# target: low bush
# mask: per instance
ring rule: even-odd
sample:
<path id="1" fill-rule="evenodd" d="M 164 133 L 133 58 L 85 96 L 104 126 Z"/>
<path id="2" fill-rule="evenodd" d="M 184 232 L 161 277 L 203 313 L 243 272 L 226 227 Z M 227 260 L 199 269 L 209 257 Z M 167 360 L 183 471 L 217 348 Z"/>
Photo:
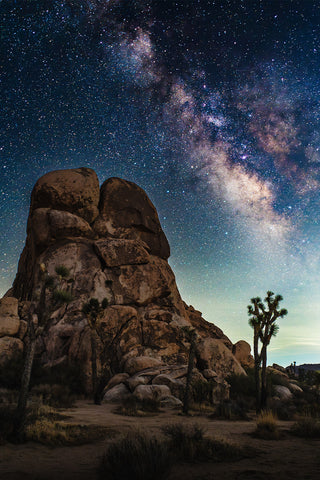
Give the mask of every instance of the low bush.
<path id="1" fill-rule="evenodd" d="M 209 417 L 211 418 L 218 419 L 216 418 L 227 420 L 248 420 L 250 419 L 248 415 L 249 409 L 254 407 L 254 400 L 251 404 L 242 398 L 240 397 L 238 401 L 234 400 L 222 402 L 216 406 L 214 413 Z"/>
<path id="2" fill-rule="evenodd" d="M 1 388 L 14 389 L 19 389 L 21 384 L 21 379 L 23 368 L 23 357 L 22 352 L 16 351 L 12 358 L 3 363 L 0 367 L 0 382 Z"/>
<path id="3" fill-rule="evenodd" d="M 289 387 L 290 379 L 284 376 L 285 375 L 278 374 L 274 372 L 269 372 L 267 375 L 267 381 L 269 393 L 273 393 L 274 386 L 278 385 L 283 386 L 287 388 Z"/>
<path id="4" fill-rule="evenodd" d="M 255 382 L 254 371 L 248 368 L 247 375 L 243 374 L 233 374 L 229 375 L 226 379 L 230 386 L 230 398 L 232 399 L 239 400 L 239 397 L 243 399 L 248 397 L 255 398 Z"/>
<path id="5" fill-rule="evenodd" d="M 284 402 L 277 398 L 269 398 L 267 402 L 267 409 L 273 412 L 274 416 L 280 420 L 284 421 L 288 421 L 293 420 L 296 414 L 297 409 L 293 400 L 293 399 L 288 401 L 284 403 Z"/>
<path id="6" fill-rule="evenodd" d="M 0 407 L 0 445 L 4 444 L 8 438 L 12 436 L 15 421 L 15 406 L 10 405 L 3 405 L 1 406 Z"/>
<path id="7" fill-rule="evenodd" d="M 68 304 L 69 303 L 73 300 L 73 297 L 70 291 L 60 289 L 56 289 L 53 293 L 53 298 L 56 303 L 60 304 L 64 304 L 64 303 Z"/>
<path id="8" fill-rule="evenodd" d="M 70 273 L 69 269 L 65 266 L 64 265 L 60 265 L 55 267 L 55 271 L 57 274 L 58 275 L 63 278 L 67 278 L 70 274 Z"/>
<path id="9" fill-rule="evenodd" d="M 143 416 L 158 413 L 160 410 L 160 399 L 148 399 L 138 400 L 134 395 L 130 395 L 122 401 L 121 405 L 115 409 L 115 413 L 128 416 Z"/>
<path id="10" fill-rule="evenodd" d="M 290 430 L 292 434 L 300 437 L 307 438 L 320 438 L 320 421 L 311 417 L 307 417 L 301 420 L 300 420 L 293 425 Z"/>
<path id="11" fill-rule="evenodd" d="M 64 362 L 52 367 L 45 367 L 36 359 L 33 367 L 31 381 L 31 386 L 33 387 L 41 385 L 60 385 L 67 386 L 70 390 L 72 394 L 85 394 L 85 376 L 81 367 L 81 365 L 73 363 L 71 364 Z"/>
<path id="12" fill-rule="evenodd" d="M 247 456 L 242 448 L 211 438 L 205 438 L 203 428 L 197 425 L 188 426 L 180 424 L 174 424 L 163 427 L 162 431 L 165 437 L 160 440 L 137 432 L 133 432 L 110 445 L 101 460 L 99 471 L 100 479 L 117 480 L 153 480 L 166 478 L 169 470 L 173 463 L 206 461 L 213 462 L 238 460 Z"/>
<path id="13" fill-rule="evenodd" d="M 272 411 L 268 410 L 269 411 L 262 411 L 258 417 L 256 422 L 257 424 L 256 430 L 253 432 L 254 436 L 261 439 L 270 440 L 277 440 L 280 438 L 280 434 L 279 429 L 277 423 L 277 419 Z"/>
<path id="14" fill-rule="evenodd" d="M 169 448 L 176 460 L 189 462 L 202 461 L 218 462 L 223 461 L 233 461 L 244 457 L 244 452 L 240 447 L 212 438 L 204 437 L 204 429 L 197 424 L 189 426 L 181 424 L 171 424 L 163 427 L 162 431 L 169 440 Z"/>
<path id="15" fill-rule="evenodd" d="M 99 475 L 101 479 L 116 480 L 159 480 L 166 477 L 172 463 L 172 458 L 170 454 L 166 443 L 155 438 L 147 436 L 137 432 L 133 432 L 110 445 L 102 458 L 99 470 Z"/>
<path id="16" fill-rule="evenodd" d="M 43 384 L 37 386 L 32 389 L 32 393 L 37 396 L 40 397 L 43 403 L 51 406 L 57 408 L 70 408 L 73 406 L 76 399 L 75 395 L 71 393 L 71 391 L 69 387 L 65 385 L 53 384 L 54 385 L 47 384 Z"/>
<path id="17" fill-rule="evenodd" d="M 212 404 L 213 402 L 213 393 L 214 385 L 215 385 L 212 381 L 196 380 L 191 383 L 191 397 L 193 402 L 197 404 L 206 403 Z"/>

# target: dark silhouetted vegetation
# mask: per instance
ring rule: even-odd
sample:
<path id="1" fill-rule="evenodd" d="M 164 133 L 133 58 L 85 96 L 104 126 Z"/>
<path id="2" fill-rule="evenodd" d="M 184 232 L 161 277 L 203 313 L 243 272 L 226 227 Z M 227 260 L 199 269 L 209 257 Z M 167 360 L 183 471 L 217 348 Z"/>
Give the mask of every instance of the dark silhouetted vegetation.
<path id="1" fill-rule="evenodd" d="M 115 409 L 115 413 L 122 415 L 131 416 L 141 416 L 152 415 L 160 411 L 160 399 L 146 398 L 141 400 L 137 399 L 133 394 L 128 396 L 122 400 L 121 405 Z"/>
<path id="2" fill-rule="evenodd" d="M 172 456 L 168 448 L 167 443 L 154 437 L 145 435 L 137 432 L 133 432 L 128 435 L 110 444 L 106 452 L 102 458 L 99 473 L 101 479 L 110 480 L 159 480 L 165 478 L 172 464 Z"/>
<path id="3" fill-rule="evenodd" d="M 291 430 L 290 430 L 293 435 L 301 437 L 308 439 L 320 439 L 320 421 L 317 419 L 310 417 L 305 417 L 305 418 L 298 421 L 292 426 Z"/>
<path id="4" fill-rule="evenodd" d="M 267 348 L 270 343 L 272 337 L 278 333 L 279 327 L 276 323 L 277 318 L 282 318 L 288 313 L 286 309 L 279 309 L 279 305 L 283 298 L 281 295 L 274 296 L 274 292 L 268 291 L 263 303 L 260 297 L 251 298 L 251 305 L 248 306 L 249 323 L 254 331 L 254 337 L 253 341 L 254 345 L 255 379 L 256 393 L 256 410 L 260 411 L 266 406 L 267 396 L 267 377 L 266 373 L 267 363 Z"/>

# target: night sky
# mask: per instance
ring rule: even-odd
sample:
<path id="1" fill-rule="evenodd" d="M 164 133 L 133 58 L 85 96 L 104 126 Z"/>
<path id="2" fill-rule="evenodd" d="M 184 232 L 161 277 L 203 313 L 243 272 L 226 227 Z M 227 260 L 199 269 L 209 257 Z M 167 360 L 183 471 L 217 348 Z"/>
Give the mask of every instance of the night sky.
<path id="1" fill-rule="evenodd" d="M 12 283 L 24 242 L 30 195 L 33 185 L 40 176 L 51 170 L 85 166 L 95 169 L 101 182 L 112 176 L 126 178 L 144 188 L 158 210 L 161 223 L 171 245 L 170 263 L 176 275 L 178 286 L 185 301 L 203 312 L 204 317 L 218 325 L 234 342 L 241 338 L 251 342 L 252 332 L 249 326 L 246 307 L 253 296 L 264 296 L 267 290 L 282 294 L 289 314 L 279 321 L 280 331 L 269 347 L 269 363 L 320 362 L 320 124 L 320 4 L 318 0 L 147 1 L 95 0 L 2 0 L 0 4 L 1 48 L 0 229 L 0 295 L 4 294 Z"/>

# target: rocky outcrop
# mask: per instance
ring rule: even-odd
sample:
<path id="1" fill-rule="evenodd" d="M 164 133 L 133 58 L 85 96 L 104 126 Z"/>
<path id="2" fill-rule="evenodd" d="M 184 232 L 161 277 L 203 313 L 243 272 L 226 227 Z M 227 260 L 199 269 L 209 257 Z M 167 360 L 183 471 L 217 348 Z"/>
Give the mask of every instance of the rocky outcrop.
<path id="1" fill-rule="evenodd" d="M 10 293 L 12 298 L 5 298 L 0 305 L 0 334 L 3 345 L 2 352 L 8 352 L 12 343 L 21 351 L 30 302 L 35 304 L 39 319 L 45 327 L 38 342 L 37 354 L 41 362 L 48 367 L 62 363 L 77 363 L 86 375 L 88 388 L 90 390 L 91 360 L 90 328 L 82 307 L 92 298 L 108 300 L 108 306 L 100 312 L 96 325 L 98 370 L 109 372 L 109 382 L 104 391 L 104 398 L 114 401 L 124 395 L 133 394 L 141 398 L 158 392 L 162 400 L 177 404 L 177 396 L 181 395 L 187 371 L 189 345 L 183 327 L 195 328 L 197 335 L 197 352 L 193 375 L 198 381 L 215 383 L 220 390 L 225 388 L 223 378 L 231 372 L 244 373 L 240 363 L 244 364 L 247 357 L 236 348 L 234 357 L 232 343 L 219 328 L 203 319 L 201 313 L 183 302 L 177 288 L 174 275 L 167 261 L 170 251 L 168 242 L 160 224 L 156 209 L 144 191 L 132 182 L 116 178 L 107 179 L 100 188 L 95 172 L 87 168 L 50 172 L 38 180 L 32 192 L 25 247 L 20 258 L 17 275 Z"/>
<path id="2" fill-rule="evenodd" d="M 254 368 L 254 359 L 252 355 L 251 354 L 251 347 L 246 341 L 242 340 L 240 340 L 233 345 L 233 349 L 232 350 L 233 354 L 240 364 L 245 368 Z"/>
<path id="3" fill-rule="evenodd" d="M 0 300 L 0 337 L 9 336 L 14 336 L 19 333 L 20 323 L 20 319 L 18 315 L 18 299 L 10 297 L 6 297 Z"/>
<path id="4" fill-rule="evenodd" d="M 13 359 L 20 355 L 23 351 L 23 342 L 20 340 L 24 337 L 23 332 L 24 322 L 20 321 L 18 314 L 18 300 L 13 297 L 5 297 L 0 300 L 0 366 L 4 366 Z"/>
<path id="5" fill-rule="evenodd" d="M 170 256 L 170 250 L 168 242 L 161 227 L 156 209 L 144 191 L 138 186 L 133 183 L 117 178 L 110 178 L 104 182 L 101 188 L 100 196 L 99 209 L 100 213 L 94 224 L 94 229 L 100 237 L 111 236 L 118 238 L 128 238 L 136 240 L 141 240 L 148 246 L 150 254 L 166 259 Z"/>

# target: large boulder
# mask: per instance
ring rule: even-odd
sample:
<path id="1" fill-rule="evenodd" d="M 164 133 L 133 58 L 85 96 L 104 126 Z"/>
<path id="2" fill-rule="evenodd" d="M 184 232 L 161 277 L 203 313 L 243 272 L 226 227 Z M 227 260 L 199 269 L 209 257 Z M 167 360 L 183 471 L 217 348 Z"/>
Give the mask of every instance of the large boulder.
<path id="1" fill-rule="evenodd" d="M 107 236 L 111 235 L 116 237 L 125 238 L 140 239 L 148 245 L 151 254 L 167 259 L 170 255 L 170 250 L 168 242 L 160 224 L 157 212 L 154 206 L 146 194 L 140 187 L 133 183 L 119 178 L 110 178 L 104 182 L 101 188 L 100 201 L 99 207 L 100 211 L 100 215 L 96 222 L 94 227 L 99 236 Z"/>
<path id="2" fill-rule="evenodd" d="M 5 297 L 0 300 L 0 337 L 9 336 L 14 336 L 18 334 L 20 326 L 20 320 L 18 314 L 18 299 L 11 297 Z"/>
<path id="3" fill-rule="evenodd" d="M 109 381 L 104 390 L 104 392 L 106 392 L 115 386 L 120 384 L 121 383 L 125 383 L 125 382 L 129 377 L 130 376 L 126 373 L 121 373 L 114 375 Z"/>
<path id="4" fill-rule="evenodd" d="M 199 343 L 198 348 L 198 352 L 199 360 L 206 369 L 210 369 L 215 371 L 219 376 L 224 377 L 231 373 L 240 374 L 245 374 L 245 372 L 238 361 L 233 355 L 232 353 L 224 343 L 217 339 L 211 338 L 203 338 Z"/>
<path id="5" fill-rule="evenodd" d="M 140 385 L 138 386 L 137 386 L 134 392 L 135 397 L 139 400 L 161 400 L 169 396 L 171 396 L 171 392 L 168 386 L 164 385 Z"/>
<path id="6" fill-rule="evenodd" d="M 58 240 L 70 237 L 78 237 L 93 238 L 95 235 L 88 222 L 82 218 L 69 212 L 56 210 L 47 208 L 38 208 L 33 211 L 29 219 L 29 224 L 28 228 L 33 232 L 34 241 L 38 251 L 43 251 L 42 250 Z"/>
<path id="7" fill-rule="evenodd" d="M 243 340 L 240 340 L 233 345 L 233 349 L 232 352 L 235 357 L 241 365 L 245 368 L 253 368 L 254 366 L 254 360 L 252 355 L 251 354 L 251 347 L 249 343 Z"/>
<path id="8" fill-rule="evenodd" d="M 143 242 L 129 239 L 119 239 L 109 238 L 107 239 L 101 239 L 96 241 L 94 245 L 97 252 L 107 267 L 114 267 L 126 265 L 134 265 L 147 264 L 149 261 L 149 255 L 147 251 L 146 246 Z"/>
<path id="9" fill-rule="evenodd" d="M 176 396 L 181 398 L 184 392 L 185 387 L 184 382 L 178 379 L 174 379 L 174 378 L 167 374 L 160 374 L 158 375 L 152 379 L 152 385 L 165 385 L 169 387 L 172 394 Z"/>
<path id="10" fill-rule="evenodd" d="M 1 338 L 0 339 L 0 366 L 7 364 L 11 360 L 15 359 L 18 356 L 22 354 L 24 346 L 22 340 L 12 337 L 6 336 Z"/>
<path id="11" fill-rule="evenodd" d="M 122 383 L 121 383 L 117 385 L 106 391 L 106 392 L 103 397 L 103 403 L 118 403 L 122 402 L 125 398 L 129 397 L 131 394 L 128 388 Z"/>
<path id="12" fill-rule="evenodd" d="M 146 356 L 140 356 L 136 357 L 132 357 L 128 359 L 125 365 L 125 371 L 131 375 L 134 375 L 135 373 L 140 372 L 144 370 L 156 367 L 160 367 L 162 364 L 161 360 L 152 357 Z"/>
<path id="13" fill-rule="evenodd" d="M 96 174 L 92 169 L 86 168 L 79 168 L 70 170 L 59 170 L 50 172 L 41 177 L 36 183 L 32 192 L 31 199 L 31 212 L 36 209 L 41 208 L 48 208 L 73 213 L 85 219 L 90 223 L 98 216 L 99 190 L 99 182 Z"/>
<path id="14" fill-rule="evenodd" d="M 280 385 L 275 385 L 274 388 L 275 394 L 283 401 L 287 401 L 291 399 L 292 397 L 292 392 L 287 387 Z"/>

